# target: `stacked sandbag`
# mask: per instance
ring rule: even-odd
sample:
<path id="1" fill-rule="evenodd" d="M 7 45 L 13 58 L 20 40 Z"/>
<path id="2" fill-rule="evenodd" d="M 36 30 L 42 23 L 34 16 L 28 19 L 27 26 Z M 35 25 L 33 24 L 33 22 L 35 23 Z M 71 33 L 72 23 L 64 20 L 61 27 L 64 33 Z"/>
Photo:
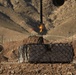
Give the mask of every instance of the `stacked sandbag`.
<path id="1" fill-rule="evenodd" d="M 74 54 L 74 51 L 72 45 L 70 45 L 67 43 L 62 43 L 48 44 L 38 44 L 30 43 L 32 44 L 24 45 L 24 46 L 22 50 L 20 49 L 19 51 L 21 52 L 19 52 L 21 56 L 19 58 L 21 59 L 19 61 L 23 62 L 24 61 L 24 62 L 39 63 L 67 63 L 72 62 Z M 24 60 L 25 58 L 27 60 Z"/>

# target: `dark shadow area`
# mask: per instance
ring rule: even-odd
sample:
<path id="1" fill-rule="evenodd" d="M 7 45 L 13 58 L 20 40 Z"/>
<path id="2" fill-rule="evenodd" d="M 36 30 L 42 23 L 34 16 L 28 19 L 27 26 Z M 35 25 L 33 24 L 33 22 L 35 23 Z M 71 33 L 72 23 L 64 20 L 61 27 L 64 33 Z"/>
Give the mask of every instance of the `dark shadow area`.
<path id="1" fill-rule="evenodd" d="M 8 16 L 5 14 L 1 12 L 0 13 L 0 17 L 1 15 L 0 19 L 1 18 L 6 19 L 7 17 L 7 19 L 12 21 L 9 16 Z M 4 18 L 4 17 L 5 17 L 6 18 Z"/>
<path id="2" fill-rule="evenodd" d="M 30 27 L 40 35 L 46 35 L 47 31 L 47 30 L 44 24 L 43 23 L 44 27 L 43 32 L 40 32 L 39 25 L 40 27 L 40 22 L 35 20 L 30 17 L 26 15 L 23 14 L 25 13 L 20 13 L 22 17 L 26 17 L 28 20 L 28 22 L 26 22 L 29 26 Z"/>
<path id="3" fill-rule="evenodd" d="M 39 44 L 43 44 L 44 42 L 44 40 L 42 36 L 40 38 L 39 36 L 37 43 Z"/>
<path id="4" fill-rule="evenodd" d="M 0 6 L 3 6 L 1 3 Z"/>
<path id="5" fill-rule="evenodd" d="M 10 1 L 11 0 L 7 0 L 7 1 L 12 8 L 13 8 L 13 6 Z"/>
<path id="6" fill-rule="evenodd" d="M 31 2 L 31 0 L 23 0 L 26 2 Z"/>
<path id="7" fill-rule="evenodd" d="M 67 64 L 65 63 L 70 64 L 70 62 L 29 62 L 27 63 L 34 64 L 61 64 L 59 63 L 63 64 Z"/>
<path id="8" fill-rule="evenodd" d="M 64 4 L 65 0 L 52 0 L 54 5 L 57 6 L 62 6 Z"/>
<path id="9" fill-rule="evenodd" d="M 42 32 L 40 32 L 39 25 L 40 27 L 40 23 L 35 21 L 36 20 L 34 20 L 30 18 L 28 23 L 26 24 L 29 24 L 32 28 L 32 29 L 38 33 L 40 35 L 46 35 L 47 33 L 47 31 L 45 26 L 44 24 L 44 28 Z"/>
<path id="10" fill-rule="evenodd" d="M 24 31 L 29 32 L 26 30 L 23 27 L 20 26 L 12 20 L 11 20 L 10 17 L 3 13 L 2 12 L 0 12 L 0 19 L 3 20 L 5 24 L 4 25 L 1 25 L 2 27 L 7 28 L 18 32 L 17 32 L 24 33 Z M 9 27 L 7 23 L 9 23 L 10 25 Z M 18 27 L 19 29 L 15 28 Z M 6 26 L 5 24 L 7 24 Z M 14 27 L 14 28 L 11 28 Z M 12 25 L 12 24 L 14 24 Z M 5 22 L 6 22 L 6 23 Z"/>
<path id="11" fill-rule="evenodd" d="M 4 48 L 2 47 L 4 46 L 0 45 L 0 52 L 2 52 Z"/>

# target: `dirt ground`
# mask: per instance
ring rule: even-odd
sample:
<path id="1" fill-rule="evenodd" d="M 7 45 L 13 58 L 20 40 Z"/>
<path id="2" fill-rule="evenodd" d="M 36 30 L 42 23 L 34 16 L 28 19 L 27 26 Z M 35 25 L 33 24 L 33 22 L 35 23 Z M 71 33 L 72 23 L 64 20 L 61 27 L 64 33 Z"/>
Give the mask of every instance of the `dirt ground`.
<path id="1" fill-rule="evenodd" d="M 46 64 L 32 64 L 28 63 L 18 64 L 17 63 L 11 64 L 7 63 L 9 64 L 3 64 L 5 65 L 1 64 L 0 67 L 0 75 L 75 75 L 76 73 L 76 64 L 48 64 L 50 63 Z"/>
<path id="2" fill-rule="evenodd" d="M 33 30 L 33 29 L 38 27 L 38 26 L 40 22 L 40 13 L 39 4 L 39 0 L 0 0 L 0 46 L 1 44 L 4 48 L 5 49 L 1 52 L 0 53 L 0 75 L 76 75 L 76 0 L 65 0 L 64 4 L 60 6 L 55 6 L 52 2 L 52 0 L 43 0 L 43 17 L 45 26 L 47 30 L 47 35 L 44 36 L 45 40 L 45 43 L 65 41 L 68 40 L 70 43 L 72 40 L 72 44 L 74 49 L 74 53 L 75 55 L 72 62 L 68 64 L 68 63 L 63 64 L 61 63 L 40 63 L 36 64 L 32 63 L 18 63 L 17 61 L 18 51 L 18 47 L 23 44 L 28 43 L 36 43 L 38 38 L 39 37 L 34 37 L 32 38 L 31 35 L 34 35 L 38 33 Z M 27 38 L 29 35 L 31 38 Z M 15 52 L 16 54 L 12 53 Z M 47 41 L 48 40 L 50 41 Z"/>
<path id="3" fill-rule="evenodd" d="M 36 37 L 34 37 L 32 38 L 31 36 L 31 40 L 30 38 L 22 40 L 24 41 L 16 42 L 18 41 L 14 42 L 11 42 L 4 45 L 5 49 L 3 53 L 3 55 L 9 59 L 8 63 L 6 58 L 1 58 L 3 59 L 1 63 L 0 64 L 0 75 L 75 75 L 76 73 L 76 41 L 73 42 L 74 51 L 75 55 L 73 60 L 75 60 L 73 62 L 69 63 L 63 63 L 65 64 L 59 63 L 36 63 L 38 64 L 34 63 L 20 63 L 16 62 L 17 57 L 14 56 L 16 55 L 12 55 L 12 50 L 15 50 L 17 54 L 17 47 L 18 47 L 22 44 L 27 42 L 28 43 L 29 43 L 28 39 L 29 40 L 31 41 L 29 42 L 36 42 L 34 43 L 38 42 L 36 40 L 39 38 L 35 36 Z M 46 41 L 45 39 L 45 43 L 48 43 L 47 39 Z M 9 47 L 10 45 L 10 49 Z M 34 38 L 34 41 L 33 39 Z"/>

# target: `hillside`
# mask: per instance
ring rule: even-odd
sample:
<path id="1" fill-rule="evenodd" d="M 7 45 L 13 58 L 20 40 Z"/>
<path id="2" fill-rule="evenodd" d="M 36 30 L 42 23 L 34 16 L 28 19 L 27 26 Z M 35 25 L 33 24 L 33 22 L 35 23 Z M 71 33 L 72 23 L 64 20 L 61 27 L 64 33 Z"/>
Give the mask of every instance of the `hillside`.
<path id="1" fill-rule="evenodd" d="M 75 54 L 72 62 L 70 63 L 37 63 L 39 64 L 31 63 L 18 63 L 18 52 L 19 46 L 23 45 L 24 44 L 33 43 L 37 43 L 38 39 L 40 35 L 38 35 L 39 28 L 40 22 L 40 0 L 0 0 L 0 52 L 1 50 L 0 55 L 0 75 L 76 75 L 76 0 L 60 0 L 60 2 L 58 3 L 59 0 L 48 0 L 43 0 L 43 22 L 47 31 L 46 35 L 43 35 L 44 39 L 44 43 L 62 43 L 60 42 L 66 43 L 64 42 L 71 43 L 72 45 L 74 50 L 74 54 Z M 53 1 L 57 1 L 55 2 Z M 1 48 L 2 46 L 2 50 Z M 59 50 L 58 48 L 57 50 Z M 45 54 L 46 56 L 46 53 Z"/>
<path id="2" fill-rule="evenodd" d="M 33 1 L 29 0 L 30 1 L 24 0 L 0 0 L 0 27 L 6 28 L 7 29 L 12 30 L 18 33 L 15 34 L 19 33 L 23 35 L 37 35 L 38 33 L 38 31 L 37 33 L 40 19 L 40 4 L 38 0 L 31 0 Z M 43 0 L 43 21 L 47 30 L 47 35 L 46 33 L 47 37 L 49 34 L 50 36 L 54 35 L 59 36 L 63 36 L 65 37 L 69 35 L 69 36 L 73 36 L 75 33 L 76 24 L 75 26 L 76 13 L 75 15 L 76 11 L 76 1 L 74 0 L 67 0 L 60 6 L 56 6 L 54 5 L 52 0 L 48 0 L 48 2 L 45 0 Z M 50 37 L 45 38 L 50 40 Z M 11 34 L 13 34 L 12 32 Z M 2 35 L 2 32 L 1 33 Z"/>

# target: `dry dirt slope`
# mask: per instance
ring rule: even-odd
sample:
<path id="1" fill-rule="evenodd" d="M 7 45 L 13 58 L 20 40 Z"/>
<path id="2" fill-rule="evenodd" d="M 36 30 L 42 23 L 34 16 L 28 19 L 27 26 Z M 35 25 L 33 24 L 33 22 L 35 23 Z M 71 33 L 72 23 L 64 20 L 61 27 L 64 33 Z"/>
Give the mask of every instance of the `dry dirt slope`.
<path id="1" fill-rule="evenodd" d="M 0 0 L 0 5 L 1 3 L 0 8 L 0 26 L 6 28 L 22 33 L 26 35 L 27 33 L 27 36 L 29 31 L 29 34 L 38 34 L 36 33 L 32 30 L 32 27 L 36 28 L 39 24 L 39 5 L 38 0 L 34 0 L 30 1 L 30 0 L 29 1 L 23 0 Z M 45 1 L 47 0 L 43 0 L 43 5 L 44 21 L 45 27 L 46 27 L 48 31 L 47 35 L 65 36 L 69 36 L 68 35 L 72 36 L 74 35 L 76 31 L 75 32 L 76 24 L 75 26 L 76 20 L 75 22 L 76 16 L 76 7 L 75 9 L 76 5 L 76 1 L 74 0 L 66 0 L 62 6 L 58 7 L 54 6 L 54 3 L 53 5 L 52 0 L 48 0 L 48 2 Z M 50 37 L 47 37 L 47 39 L 50 39 Z M 50 28 L 53 26 L 54 26 L 54 28 Z M 36 4 L 37 2 L 38 4 L 38 5 Z"/>
<path id="2" fill-rule="evenodd" d="M 26 35 L 15 31 L 5 28 L 1 27 L 0 28 L 0 41 L 2 41 L 3 39 L 4 44 L 6 42 L 17 41 L 21 40 L 29 36 Z M 0 43 L 1 43 L 2 42 L 0 42 Z"/>
<path id="3" fill-rule="evenodd" d="M 21 75 L 26 75 L 24 74 L 29 75 L 76 75 L 76 63 L 74 64 L 32 64 L 28 63 L 20 64 L 16 63 L 12 64 L 8 63 L 0 63 L 0 74 L 3 75 L 7 75 L 5 74 L 10 75 L 10 74 Z M 51 35 L 55 35 L 59 36 L 59 35 L 63 36 L 67 36 L 70 31 L 70 35 L 72 36 L 72 33 L 73 35 L 76 34 L 76 24 L 75 26 L 76 20 L 75 21 L 76 15 L 75 17 L 76 13 L 75 15 L 76 9 L 75 10 L 76 5 L 76 0 L 66 0 L 64 4 L 65 5 L 63 5 L 60 7 L 55 7 L 55 10 L 54 8 L 49 16 L 48 18 L 46 15 L 46 18 L 51 19 L 50 25 L 51 24 L 55 26 L 55 28 L 48 31 L 48 34 Z M 1 24 L 0 25 L 1 26 L 0 29 L 1 27 L 0 31 L 1 35 L 5 34 L 8 38 L 10 37 L 11 39 L 13 34 L 13 36 L 16 35 L 14 36 L 18 35 L 23 37 L 21 37 L 22 39 L 26 36 L 23 34 L 19 33 L 19 32 L 23 32 L 21 33 L 26 32 L 21 28 L 22 27 L 20 26 L 25 27 L 26 20 L 27 22 L 29 18 L 27 16 L 27 19 L 24 17 L 25 18 L 24 20 L 20 14 L 18 18 L 18 15 L 16 19 L 17 23 L 14 24 L 13 21 L 10 25 L 9 23 L 8 25 L 8 22 L 6 22 L 7 24 L 5 24 L 5 21 L 4 23 L 5 20 L 1 18 L 0 23 L 3 22 L 4 24 Z M 17 4 L 13 3 L 15 2 L 11 3 L 14 6 L 9 8 L 12 8 L 9 10 L 14 9 L 13 12 L 15 11 L 17 14 L 22 12 L 24 14 L 23 16 L 25 15 L 28 10 L 28 14 L 30 14 L 29 16 L 33 18 L 34 16 L 33 17 L 31 13 L 35 12 L 35 11 L 32 10 L 32 12 L 30 12 L 31 9 L 30 10 L 27 8 L 27 11 L 22 10 L 26 7 L 27 7 L 28 7 L 26 0 L 25 1 L 26 4 L 22 5 L 22 2 L 24 2 L 24 0 L 19 0 L 19 1 Z M 5 6 L 8 10 L 8 6 L 10 6 L 9 2 L 8 4 L 7 1 L 15 1 L 15 0 L 6 0 L 6 1 L 6 3 L 1 2 L 1 1 L 5 1 L 5 0 L 0 0 L 1 3 L 0 9 L 3 9 L 1 8 L 5 9 Z M 15 22 L 14 18 L 11 17 L 11 15 L 7 14 L 6 10 L 4 13 L 2 10 L 0 10 L 1 12 L 10 17 L 10 19 L 14 21 Z M 15 41 L 14 43 L 12 43 L 10 47 L 14 48 L 12 47 L 17 44 Z M 6 53 L 7 55 L 10 54 L 12 53 L 9 53 L 13 50 L 9 49 L 8 53 Z M 36 19 L 37 17 L 37 21 L 39 21 L 38 14 L 35 18 Z M 75 50 L 76 52 L 76 43 L 74 43 Z M 46 20 L 45 21 L 46 24 L 44 25 L 48 24 Z M 48 0 L 48 4 L 50 1 L 52 0 Z M 3 28 L 5 27 L 9 28 L 9 29 Z M 31 7 L 28 8 L 31 8 L 35 8 L 31 6 Z M 37 10 L 36 13 L 35 14 L 39 13 L 38 12 Z M 8 43 L 7 45 L 9 46 L 10 44 Z M 49 28 L 46 25 L 47 29 Z M 51 38 L 47 37 L 46 40 L 47 38 L 49 39 Z M 38 0 L 34 0 L 34 2 L 36 1 Z M 13 28 L 11 28 L 11 26 L 12 25 Z M 47 6 L 45 7 L 49 8 Z M 47 12 L 46 9 L 45 12 Z M 17 20 L 20 19 L 19 21 Z M 13 25 L 15 26 L 14 28 Z M 11 29 L 12 29 L 13 30 L 9 30 Z M 11 31 L 14 30 L 16 31 Z M 18 43 L 19 44 L 22 42 Z M 17 2 L 18 0 L 16 0 Z M 45 1 L 47 0 L 43 0 Z M 47 2 L 45 3 L 47 4 Z M 63 29 L 64 27 L 64 31 Z M 17 30 L 18 32 L 16 32 Z M 9 55 L 11 56 L 13 55 Z M 22 18 L 19 18 L 20 17 Z M 73 33 L 72 32 L 73 30 Z M 76 60 L 76 57 L 75 58 Z"/>
<path id="4" fill-rule="evenodd" d="M 72 36 L 76 34 L 76 7 L 75 9 L 76 5 L 76 1 L 74 0 L 68 0 L 66 1 L 65 1 L 64 5 L 60 7 L 56 10 L 54 11 L 52 15 L 50 15 L 50 19 L 51 17 L 53 20 L 53 22 L 52 22 L 55 27 L 56 28 L 52 29 L 49 31 L 48 32 L 49 35 L 64 36 L 66 37 L 69 36 L 67 37 Z M 56 18 L 54 18 L 54 17 L 55 17 Z M 50 38 L 49 37 L 49 39 L 50 39 Z"/>

